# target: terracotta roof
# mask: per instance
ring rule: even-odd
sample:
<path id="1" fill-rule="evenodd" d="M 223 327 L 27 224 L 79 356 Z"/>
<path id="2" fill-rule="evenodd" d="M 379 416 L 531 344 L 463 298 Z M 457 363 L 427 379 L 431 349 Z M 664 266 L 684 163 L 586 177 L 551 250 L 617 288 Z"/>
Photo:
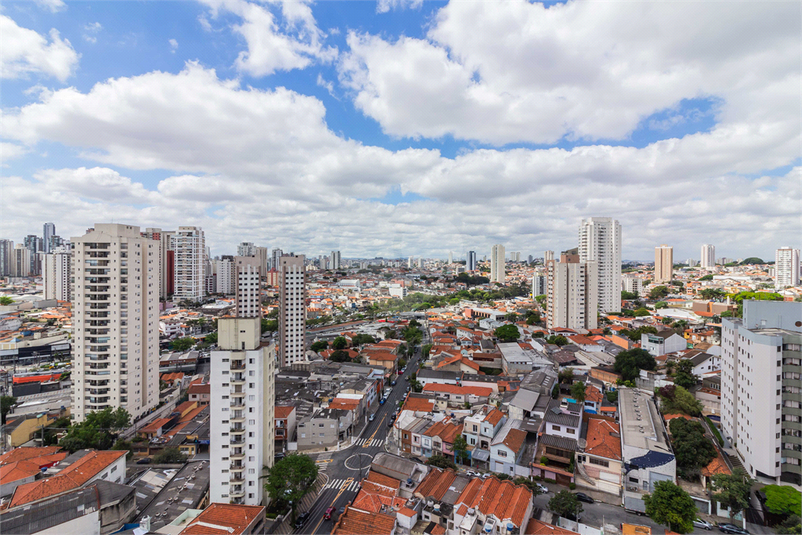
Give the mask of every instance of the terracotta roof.
<path id="1" fill-rule="evenodd" d="M 379 485 L 397 490 L 400 487 L 401 481 L 397 479 L 385 475 L 372 470 L 371 470 L 368 475 L 365 481 L 369 481 Z"/>
<path id="2" fill-rule="evenodd" d="M 438 524 L 436 524 L 431 530 L 429 533 L 432 535 L 444 535 L 445 533 L 445 529 L 442 525 Z"/>
<path id="3" fill-rule="evenodd" d="M 668 414 L 664 415 L 664 422 L 668 422 L 673 419 L 678 418 L 683 418 L 689 420 L 693 420 L 693 418 L 685 414 L 679 413 L 675 413 L 673 414 Z"/>
<path id="4" fill-rule="evenodd" d="M 329 404 L 329 409 L 339 409 L 352 411 L 358 408 L 360 401 L 357 399 L 333 398 Z"/>
<path id="5" fill-rule="evenodd" d="M 409 396 L 406 400 L 401 410 L 419 411 L 428 412 L 432 412 L 434 408 L 434 402 L 429 399 Z"/>
<path id="6" fill-rule="evenodd" d="M 379 495 L 366 491 L 363 487 L 354 499 L 351 508 L 368 513 L 379 513 L 381 510 L 384 504 Z"/>
<path id="7" fill-rule="evenodd" d="M 423 392 L 437 392 L 455 394 L 468 395 L 470 394 L 482 397 L 487 397 L 491 395 L 493 391 L 492 388 L 476 386 L 459 386 L 448 384 L 427 383 L 424 387 Z"/>
<path id="8" fill-rule="evenodd" d="M 407 507 L 404 507 L 398 511 L 398 514 L 411 518 L 415 515 L 418 514 L 413 510 Z"/>
<path id="9" fill-rule="evenodd" d="M 367 358 L 373 361 L 394 361 L 398 359 L 398 355 L 385 351 L 369 351 L 367 354 Z"/>
<path id="10" fill-rule="evenodd" d="M 707 466 L 701 469 L 701 474 L 706 477 L 710 477 L 717 474 L 731 474 L 731 471 L 720 455 L 717 455 Z"/>
<path id="11" fill-rule="evenodd" d="M 212 503 L 188 524 L 178 535 L 243 535 L 256 518 L 263 516 L 266 508 L 262 506 L 243 505 L 216 503 Z"/>
<path id="12" fill-rule="evenodd" d="M 294 410 L 295 412 L 295 407 L 291 405 L 286 405 L 282 406 L 276 406 L 274 412 L 274 418 L 287 418 L 291 415 Z"/>
<path id="13" fill-rule="evenodd" d="M 516 526 L 521 527 L 525 519 L 526 511 L 532 499 L 532 491 L 522 485 L 515 485 L 509 481 L 501 481 L 492 476 L 482 481 L 479 489 L 472 487 L 469 492 L 469 488 L 473 485 L 473 481 L 466 488 L 460 498 L 467 505 L 472 508 L 478 508 L 479 512 L 485 515 L 492 515 L 501 521 L 508 519 Z"/>
<path id="14" fill-rule="evenodd" d="M 188 389 L 188 394 L 210 394 L 210 384 L 191 384 Z"/>
<path id="15" fill-rule="evenodd" d="M 155 420 L 148 425 L 138 430 L 139 433 L 155 433 L 165 425 L 172 420 L 169 418 L 160 418 Z"/>
<path id="16" fill-rule="evenodd" d="M 437 500 L 441 500 L 443 496 L 456 478 L 457 473 L 450 469 L 445 471 L 434 467 L 430 473 L 425 477 L 415 492 L 426 498 L 431 497 Z"/>
<path id="17" fill-rule="evenodd" d="M 535 518 L 531 518 L 528 523 L 524 532 L 524 535 L 576 535 L 576 532 L 537 520 Z"/>
<path id="18" fill-rule="evenodd" d="M 585 388 L 585 400 L 592 402 L 601 403 L 603 399 L 601 391 L 597 388 L 589 384 Z"/>
<path id="19" fill-rule="evenodd" d="M 505 416 L 502 412 L 496 408 L 494 408 L 485 416 L 484 420 L 494 426 L 498 424 L 498 422 Z"/>
<path id="20" fill-rule="evenodd" d="M 40 472 L 40 468 L 38 463 L 26 460 L 5 464 L 0 467 L 0 485 L 4 485 L 22 479 L 34 476 Z"/>
<path id="21" fill-rule="evenodd" d="M 521 448 L 525 442 L 527 434 L 526 432 L 519 429 L 511 428 L 508 432 L 502 443 L 515 453 L 519 452 Z"/>
<path id="22" fill-rule="evenodd" d="M 587 433 L 586 437 L 587 443 L 585 450 L 586 453 L 601 457 L 618 460 L 622 460 L 622 455 L 620 433 L 620 426 L 617 424 L 604 419 L 590 417 L 588 421 Z"/>
<path id="23" fill-rule="evenodd" d="M 58 446 L 48 446 L 46 447 L 18 447 L 0 456 L 0 465 L 16 462 L 43 456 L 55 454 L 62 449 Z"/>
<path id="24" fill-rule="evenodd" d="M 373 535 L 377 533 L 390 533 L 394 531 L 396 522 L 395 517 L 389 515 L 378 513 L 367 513 L 348 507 L 337 521 L 332 531 L 332 535 Z"/>

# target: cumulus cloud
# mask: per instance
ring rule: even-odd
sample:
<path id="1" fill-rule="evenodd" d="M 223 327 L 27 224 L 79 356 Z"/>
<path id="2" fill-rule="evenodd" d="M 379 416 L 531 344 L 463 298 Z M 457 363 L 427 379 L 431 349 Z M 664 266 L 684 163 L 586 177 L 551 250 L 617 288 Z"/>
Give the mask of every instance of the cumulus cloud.
<path id="1" fill-rule="evenodd" d="M 61 39 L 59 32 L 55 29 L 51 29 L 49 33 L 49 40 L 36 32 L 19 26 L 10 18 L 4 15 L 0 15 L 0 35 L 3 35 L 3 45 L 0 49 L 0 78 L 19 78 L 35 73 L 51 76 L 61 81 L 65 81 L 73 72 L 77 65 L 79 57 L 67 39 Z"/>
<path id="2" fill-rule="evenodd" d="M 176 39 L 169 39 L 169 44 L 171 49 L 171 53 L 173 53 L 173 55 L 178 48 L 178 43 Z"/>
<path id="3" fill-rule="evenodd" d="M 56 13 L 65 9 L 66 9 L 66 4 L 61 0 L 35 0 L 36 4 L 37 4 L 42 8 L 47 10 L 53 13 Z"/>
<path id="4" fill-rule="evenodd" d="M 307 0 L 282 0 L 277 11 L 272 3 L 266 5 L 254 3 L 243 0 L 201 0 L 212 8 L 212 17 L 216 17 L 219 11 L 231 12 L 242 20 L 241 24 L 233 25 L 232 29 L 245 40 L 247 48 L 238 55 L 235 66 L 240 71 L 256 77 L 266 76 L 278 71 L 286 71 L 305 68 L 314 62 L 328 63 L 336 59 L 338 52 L 336 47 L 324 46 L 325 35 L 318 27 Z M 204 18 L 200 22 L 208 29 L 212 28 Z"/>
<path id="5" fill-rule="evenodd" d="M 84 26 L 84 31 L 83 38 L 88 42 L 94 44 L 98 41 L 96 36 L 102 29 L 102 25 L 98 22 L 93 22 L 95 23 L 90 23 Z"/>
<path id="6" fill-rule="evenodd" d="M 795 120 L 799 109 L 800 16 L 793 3 L 770 4 L 744 3 L 733 5 L 702 1 L 691 5 L 668 3 L 572 2 L 547 7 L 523 0 L 510 0 L 501 10 L 497 4 L 482 2 L 451 2 L 439 11 L 425 39 L 403 37 L 393 41 L 375 35 L 353 32 L 348 36 L 349 49 L 339 62 L 340 82 L 354 92 L 355 105 L 392 136 L 438 138 L 446 135 L 498 145 L 514 142 L 552 144 L 564 138 L 592 140 L 625 139 L 648 115 L 671 107 L 683 99 L 715 96 L 723 99 L 719 121 L 772 120 Z M 781 101 L 765 99 L 766 86 L 781 94 Z"/>
<path id="7" fill-rule="evenodd" d="M 391 10 L 404 9 L 408 8 L 413 9 L 418 9 L 422 6 L 423 0 L 377 0 L 376 13 L 386 13 Z"/>

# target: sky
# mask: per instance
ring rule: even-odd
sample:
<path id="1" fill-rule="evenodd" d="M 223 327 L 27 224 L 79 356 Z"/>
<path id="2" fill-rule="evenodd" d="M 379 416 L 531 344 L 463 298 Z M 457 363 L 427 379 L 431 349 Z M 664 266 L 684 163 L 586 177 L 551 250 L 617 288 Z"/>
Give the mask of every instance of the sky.
<path id="1" fill-rule="evenodd" d="M 624 259 L 654 259 L 654 246 L 673 245 L 675 261 L 699 258 L 701 244 L 715 244 L 717 256 L 773 258 L 776 247 L 802 245 L 802 10 L 797 2 L 635 2 L 419 1 L 190 0 L 149 2 L 40 0 L 0 4 L 0 237 L 20 241 L 52 220 L 63 237 L 79 236 L 96 223 L 112 222 L 169 229 L 184 225 L 202 226 L 213 255 L 234 253 L 241 240 L 315 256 L 339 249 L 344 257 L 463 257 L 467 249 L 486 256 L 495 242 L 526 255 L 575 248 L 582 218 L 614 217 L 622 224 Z"/>

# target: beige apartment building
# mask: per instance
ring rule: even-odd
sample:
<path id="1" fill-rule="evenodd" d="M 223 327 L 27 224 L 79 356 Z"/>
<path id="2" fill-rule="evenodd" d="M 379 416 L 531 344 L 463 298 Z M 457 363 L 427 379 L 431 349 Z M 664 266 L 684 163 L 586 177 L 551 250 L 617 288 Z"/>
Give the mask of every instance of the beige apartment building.
<path id="1" fill-rule="evenodd" d="M 199 301 L 205 294 L 205 271 L 206 257 L 205 236 L 203 231 L 200 227 L 190 226 L 180 226 L 173 237 L 175 265 L 175 282 L 174 299 L 179 300 L 188 300 Z"/>
<path id="2" fill-rule="evenodd" d="M 671 282 L 673 275 L 673 247 L 663 245 L 655 248 L 655 257 L 654 280 L 656 283 L 665 282 Z"/>
<path id="3" fill-rule="evenodd" d="M 304 256 L 282 255 L 279 260 L 279 293 L 280 297 L 279 316 L 280 359 L 281 366 L 289 366 L 293 364 L 306 362 L 305 332 L 306 328 L 305 287 L 305 275 Z"/>
<path id="4" fill-rule="evenodd" d="M 559 262 L 552 260 L 546 261 L 547 271 L 547 328 L 594 329 L 598 327 L 598 271 L 595 261 L 581 262 L 578 255 L 562 253 Z"/>

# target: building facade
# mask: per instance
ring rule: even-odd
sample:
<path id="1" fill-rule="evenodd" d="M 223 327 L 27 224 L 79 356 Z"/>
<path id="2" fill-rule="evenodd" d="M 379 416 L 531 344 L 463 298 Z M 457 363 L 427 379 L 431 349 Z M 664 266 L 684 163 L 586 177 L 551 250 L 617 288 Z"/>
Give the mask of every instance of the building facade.
<path id="1" fill-rule="evenodd" d="M 597 280 L 598 288 L 598 307 L 601 312 L 615 312 L 620 310 L 621 266 L 622 251 L 621 246 L 621 227 L 618 221 L 611 218 L 599 217 L 594 217 L 582 221 L 579 229 L 579 261 L 584 262 L 595 261 L 598 272 Z"/>
<path id="2" fill-rule="evenodd" d="M 573 329 L 595 329 L 598 325 L 598 270 L 594 261 L 581 262 L 578 255 L 568 254 L 562 254 L 559 262 L 552 260 L 547 261 L 547 327 L 551 329 L 559 327 Z"/>
<path id="3" fill-rule="evenodd" d="M 210 440 L 210 501 L 216 503 L 229 503 L 253 505 L 261 504 L 265 499 L 262 479 L 263 467 L 272 467 L 274 460 L 275 361 L 275 344 L 261 344 L 261 324 L 259 318 L 220 318 L 218 322 L 218 350 L 211 353 L 210 412 L 211 421 Z"/>
<path id="4" fill-rule="evenodd" d="M 743 319 L 722 318 L 721 347 L 721 423 L 723 432 L 734 446 L 744 466 L 751 476 L 800 484 L 802 480 L 802 367 L 802 302 L 743 301 Z"/>
<path id="5" fill-rule="evenodd" d="M 775 289 L 783 289 L 798 286 L 800 281 L 800 250 L 789 247 L 783 247 L 776 250 L 775 259 Z"/>
<path id="6" fill-rule="evenodd" d="M 716 264 L 715 255 L 715 246 L 710 244 L 705 244 L 701 246 L 701 250 L 700 267 L 703 269 L 711 269 L 715 268 Z"/>
<path id="7" fill-rule="evenodd" d="M 639 297 L 643 292 L 643 281 L 640 277 L 634 276 L 623 276 L 622 279 L 622 291 L 626 291 L 632 293 L 637 293 Z"/>
<path id="8" fill-rule="evenodd" d="M 466 264 L 466 271 L 475 271 L 477 268 L 477 256 L 475 251 L 468 251 L 467 255 Z"/>
<path id="9" fill-rule="evenodd" d="M 159 329 L 158 284 L 160 276 L 156 250 L 159 244 L 140 235 L 139 227 L 119 224 L 98 224 L 85 235 L 71 239 L 73 275 L 73 322 L 74 328 L 71 406 L 73 419 L 81 422 L 88 412 L 111 408 L 124 407 L 135 419 L 159 403 Z"/>
<path id="10" fill-rule="evenodd" d="M 532 276 L 532 298 L 542 295 L 546 295 L 548 290 L 547 280 L 547 276 L 538 274 Z"/>
<path id="11" fill-rule="evenodd" d="M 237 248 L 237 256 L 246 257 L 250 257 L 257 256 L 257 250 L 256 252 L 257 247 L 251 242 L 241 242 Z"/>
<path id="12" fill-rule="evenodd" d="M 14 244 L 12 240 L 4 239 L 0 239 L 0 276 L 7 276 L 11 275 L 11 267 L 13 263 L 12 258 L 14 254 Z"/>
<path id="13" fill-rule="evenodd" d="M 283 255 L 279 261 L 279 293 L 280 297 L 279 316 L 280 360 L 282 366 L 289 366 L 293 364 L 306 362 L 305 332 L 306 328 L 306 300 L 305 260 L 304 256 Z"/>
<path id="14" fill-rule="evenodd" d="M 48 222 L 43 225 L 43 240 L 44 252 L 47 253 L 53 252 L 51 247 L 53 238 L 56 234 L 55 224 L 51 222 Z"/>
<path id="15" fill-rule="evenodd" d="M 12 250 L 12 254 L 10 264 L 10 271 L 9 275 L 13 277 L 29 277 L 34 275 L 31 269 L 31 251 L 23 244 L 16 244 Z"/>
<path id="16" fill-rule="evenodd" d="M 330 269 L 335 270 L 340 269 L 341 265 L 341 255 L 340 251 L 332 251 L 330 259 Z"/>
<path id="17" fill-rule="evenodd" d="M 673 275 L 673 247 L 663 245 L 655 248 L 655 257 L 654 280 L 657 283 L 661 283 L 671 282 Z"/>
<path id="18" fill-rule="evenodd" d="M 44 255 L 43 282 L 44 297 L 46 300 L 55 299 L 61 301 L 71 301 L 71 252 L 69 248 L 65 247 L 60 247 L 55 249 L 50 253 Z"/>
<path id="19" fill-rule="evenodd" d="M 142 235 L 159 243 L 158 252 L 158 260 L 160 267 L 160 273 L 159 298 L 165 300 L 174 294 L 175 270 L 175 256 L 174 243 L 175 231 L 164 231 L 159 228 L 146 228 Z"/>
<path id="20" fill-rule="evenodd" d="M 246 318 L 262 318 L 261 295 L 261 274 L 260 259 L 257 257 L 248 257 L 236 256 L 233 263 L 235 275 L 236 305 L 236 313 L 237 317 Z"/>
<path id="21" fill-rule="evenodd" d="M 506 279 L 505 268 L 505 245 L 497 244 L 491 247 L 491 264 L 490 281 L 504 284 Z"/>
<path id="22" fill-rule="evenodd" d="M 180 226 L 173 237 L 175 254 L 175 285 L 174 298 L 178 300 L 186 300 L 199 301 L 205 294 L 205 274 L 206 254 L 205 237 L 202 229 L 194 226 Z"/>
<path id="23" fill-rule="evenodd" d="M 219 260 L 212 260 L 212 267 L 214 276 L 214 282 L 215 288 L 213 292 L 224 295 L 233 295 L 236 290 L 236 266 L 230 257 Z"/>

